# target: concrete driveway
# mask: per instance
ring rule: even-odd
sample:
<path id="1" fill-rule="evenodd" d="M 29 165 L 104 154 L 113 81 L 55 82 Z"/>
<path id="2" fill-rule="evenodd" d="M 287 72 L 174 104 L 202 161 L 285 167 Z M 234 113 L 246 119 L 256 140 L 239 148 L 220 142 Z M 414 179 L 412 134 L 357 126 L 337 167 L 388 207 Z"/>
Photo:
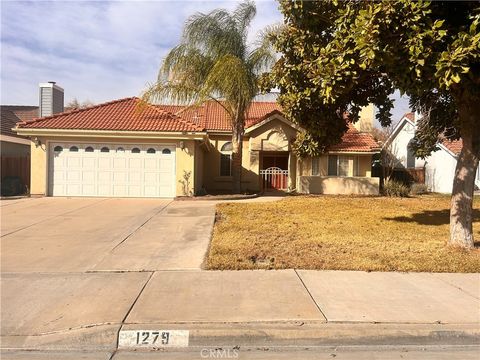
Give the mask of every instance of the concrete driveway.
<path id="1" fill-rule="evenodd" d="M 203 202 L 176 202 L 171 200 L 143 199 L 56 198 L 36 198 L 30 199 L 1 201 L 1 272 L 78 272 L 120 270 L 124 271 L 190 269 L 200 269 L 205 254 L 207 250 L 215 214 L 214 204 Z"/>

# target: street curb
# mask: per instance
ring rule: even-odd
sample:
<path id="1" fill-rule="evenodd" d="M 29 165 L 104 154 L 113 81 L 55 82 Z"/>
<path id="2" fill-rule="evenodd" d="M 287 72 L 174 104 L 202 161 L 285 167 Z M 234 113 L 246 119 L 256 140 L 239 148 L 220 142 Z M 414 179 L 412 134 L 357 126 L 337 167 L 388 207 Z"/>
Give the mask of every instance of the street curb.
<path id="1" fill-rule="evenodd" d="M 291 347 L 340 346 L 369 346 L 448 345 L 478 345 L 480 341 L 480 330 L 477 324 L 398 324 L 350 323 L 292 322 L 261 322 L 257 323 L 174 323 L 152 324 L 124 324 L 120 330 L 189 330 L 189 348 L 225 347 L 262 348 Z M 60 333 L 30 336 L 2 336 L 1 348 L 5 350 L 52 350 L 115 351 L 117 347 L 119 325 L 104 326 L 66 331 Z M 145 350 L 162 348 L 158 346 L 141 347 Z M 133 347 L 122 347 L 121 350 L 138 349 Z"/>
<path id="2" fill-rule="evenodd" d="M 480 330 L 477 324 L 458 324 L 453 325 L 441 324 L 384 324 L 362 323 L 307 323 L 300 322 L 296 323 L 222 323 L 186 324 L 129 324 L 122 326 L 122 330 L 186 330 L 190 331 L 189 347 L 229 347 L 241 346 L 246 347 L 319 346 L 382 345 L 476 345 L 480 343 Z"/>

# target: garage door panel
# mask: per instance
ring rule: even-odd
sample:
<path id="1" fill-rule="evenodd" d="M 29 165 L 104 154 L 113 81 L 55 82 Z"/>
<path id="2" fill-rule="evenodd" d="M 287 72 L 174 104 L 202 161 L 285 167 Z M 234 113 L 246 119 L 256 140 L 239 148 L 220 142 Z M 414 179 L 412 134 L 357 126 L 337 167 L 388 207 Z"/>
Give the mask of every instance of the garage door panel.
<path id="1" fill-rule="evenodd" d="M 128 180 L 128 173 L 124 171 L 115 171 L 113 172 L 114 182 L 116 183 L 120 182 L 122 183 L 126 183 Z"/>
<path id="2" fill-rule="evenodd" d="M 174 147 L 170 148 L 170 154 L 165 154 L 161 151 L 166 146 L 107 144 L 87 144 L 61 143 L 51 145 L 51 156 L 49 161 L 50 167 L 49 171 L 50 193 L 54 196 L 84 196 L 147 197 L 169 197 L 174 196 L 175 180 L 174 172 L 175 166 L 175 156 Z M 102 148 L 110 148 L 109 152 L 100 152 Z M 59 150 L 53 151 L 56 145 Z M 90 151 L 85 151 L 88 147 Z M 136 149 L 141 149 L 139 153 Z"/>
<path id="3" fill-rule="evenodd" d="M 113 189 L 113 196 L 120 197 L 127 197 L 128 195 L 128 186 L 126 185 L 120 185 L 114 184 Z"/>
<path id="4" fill-rule="evenodd" d="M 99 157 L 98 162 L 98 166 L 100 169 L 104 169 L 112 167 L 111 166 L 111 158 Z"/>
<path id="5" fill-rule="evenodd" d="M 80 157 L 77 156 L 68 158 L 67 159 L 66 167 L 67 165 L 69 168 L 76 167 L 81 167 L 81 161 Z"/>
<path id="6" fill-rule="evenodd" d="M 95 172 L 93 171 L 83 171 L 82 174 L 82 179 L 84 183 L 94 183 L 96 179 Z"/>
<path id="7" fill-rule="evenodd" d="M 159 188 L 155 186 L 145 186 L 144 191 L 145 189 L 145 196 L 148 197 L 158 197 L 159 192 Z"/>
<path id="8" fill-rule="evenodd" d="M 82 187 L 82 194 L 88 196 L 95 196 L 95 192 L 96 186 L 93 184 L 84 184 Z"/>
<path id="9" fill-rule="evenodd" d="M 145 164 L 144 162 L 145 169 L 152 170 L 153 170 L 157 169 L 158 165 L 158 159 L 145 159 Z"/>
<path id="10" fill-rule="evenodd" d="M 96 159 L 91 157 L 85 157 L 81 160 L 83 160 L 82 164 L 82 168 L 95 168 L 96 166 Z"/>
<path id="11" fill-rule="evenodd" d="M 138 185 L 130 185 L 129 188 L 129 196 L 136 197 L 142 197 L 142 190 L 141 192 L 142 187 Z"/>
<path id="12" fill-rule="evenodd" d="M 132 158 L 130 159 L 129 160 L 129 167 L 131 168 L 135 168 L 139 169 L 143 168 L 143 159 L 137 158 Z"/>
<path id="13" fill-rule="evenodd" d="M 131 183 L 138 183 L 142 182 L 142 173 L 138 171 L 131 171 L 129 174 L 129 179 Z"/>
<path id="14" fill-rule="evenodd" d="M 113 162 L 113 165 L 114 169 L 126 169 L 127 167 L 127 159 L 125 158 L 115 158 Z M 126 156 L 123 154 L 122 152 L 122 156 Z"/>
<path id="15" fill-rule="evenodd" d="M 70 170 L 66 173 L 67 175 L 67 181 L 76 181 L 81 180 L 81 172 L 78 170 Z"/>

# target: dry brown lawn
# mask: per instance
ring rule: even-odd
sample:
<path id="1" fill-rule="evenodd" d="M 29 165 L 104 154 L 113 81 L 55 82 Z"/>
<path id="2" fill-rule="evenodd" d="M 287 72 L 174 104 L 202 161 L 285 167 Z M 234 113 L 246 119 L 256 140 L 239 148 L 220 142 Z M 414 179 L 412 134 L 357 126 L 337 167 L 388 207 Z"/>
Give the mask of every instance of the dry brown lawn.
<path id="1" fill-rule="evenodd" d="M 474 199 L 474 234 L 477 241 L 477 248 L 472 251 L 463 251 L 446 246 L 449 233 L 449 196 L 427 195 L 412 198 L 356 197 L 310 197 L 306 196 L 288 197 L 278 202 L 262 203 L 231 203 L 217 205 L 217 218 L 212 241 L 206 264 L 208 269 L 279 269 L 286 268 L 385 271 L 453 272 L 480 272 L 480 250 L 478 246 L 480 239 L 480 196 Z"/>

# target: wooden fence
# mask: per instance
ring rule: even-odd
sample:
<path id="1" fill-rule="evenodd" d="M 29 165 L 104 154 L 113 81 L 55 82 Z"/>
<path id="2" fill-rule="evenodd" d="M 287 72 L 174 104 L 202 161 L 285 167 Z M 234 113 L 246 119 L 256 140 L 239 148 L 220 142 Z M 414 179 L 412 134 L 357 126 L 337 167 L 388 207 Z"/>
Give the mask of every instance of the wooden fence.
<path id="1" fill-rule="evenodd" d="M 23 188 L 25 189 L 29 188 L 30 184 L 30 156 L 17 157 L 5 156 L 1 156 L 1 180 L 8 176 L 12 176 L 19 177 L 22 183 Z"/>

